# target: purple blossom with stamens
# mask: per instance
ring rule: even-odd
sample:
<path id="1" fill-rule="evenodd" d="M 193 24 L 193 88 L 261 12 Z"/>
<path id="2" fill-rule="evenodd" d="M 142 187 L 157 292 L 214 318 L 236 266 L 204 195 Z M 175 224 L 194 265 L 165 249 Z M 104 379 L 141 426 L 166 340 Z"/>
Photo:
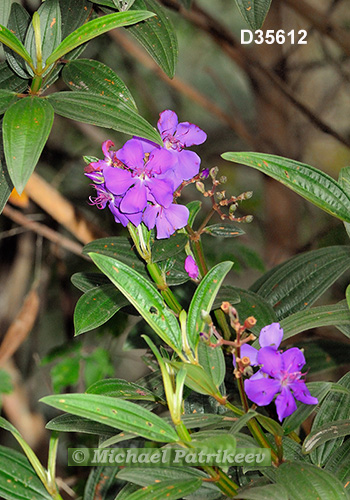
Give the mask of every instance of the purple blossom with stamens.
<path id="1" fill-rule="evenodd" d="M 149 204 L 145 210 L 143 216 L 143 221 L 150 230 L 156 227 L 157 231 L 157 239 L 163 239 L 168 238 L 178 229 L 182 228 L 188 223 L 189 211 L 186 206 L 180 205 L 174 203 L 166 208 L 158 204 Z"/>
<path id="2" fill-rule="evenodd" d="M 184 266 L 185 270 L 188 274 L 190 278 L 195 279 L 197 279 L 199 274 L 199 270 L 195 260 L 194 259 L 191 255 L 188 255 L 185 260 Z"/>
<path id="3" fill-rule="evenodd" d="M 261 407 L 270 404 L 276 395 L 275 403 L 278 417 L 281 422 L 284 418 L 292 414 L 297 408 L 295 399 L 305 404 L 318 404 L 317 398 L 312 397 L 302 377 L 306 374 L 301 374 L 301 370 L 305 363 L 305 358 L 302 351 L 297 348 L 293 348 L 289 349 L 284 352 L 278 350 L 283 337 L 283 330 L 278 323 L 273 323 L 260 330 L 259 342 L 262 349 L 258 350 L 247 344 L 242 345 L 241 350 L 241 358 L 248 357 L 252 366 L 260 366 L 260 370 L 244 382 L 245 391 L 249 399 Z M 233 363 L 236 365 L 235 358 Z"/>

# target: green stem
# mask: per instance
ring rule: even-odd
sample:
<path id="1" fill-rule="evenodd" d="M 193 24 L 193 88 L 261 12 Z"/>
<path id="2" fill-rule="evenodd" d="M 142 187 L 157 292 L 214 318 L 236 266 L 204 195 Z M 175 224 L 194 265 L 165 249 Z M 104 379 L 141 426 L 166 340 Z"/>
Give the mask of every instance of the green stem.
<path id="1" fill-rule="evenodd" d="M 30 92 L 32 94 L 38 94 L 42 86 L 42 77 L 38 75 L 35 75 L 32 81 Z"/>
<path id="2" fill-rule="evenodd" d="M 174 295 L 166 283 L 166 282 L 159 267 L 156 263 L 150 263 L 146 266 L 151 277 L 157 286 L 160 292 L 168 306 L 177 314 L 181 313 L 182 308 Z"/>

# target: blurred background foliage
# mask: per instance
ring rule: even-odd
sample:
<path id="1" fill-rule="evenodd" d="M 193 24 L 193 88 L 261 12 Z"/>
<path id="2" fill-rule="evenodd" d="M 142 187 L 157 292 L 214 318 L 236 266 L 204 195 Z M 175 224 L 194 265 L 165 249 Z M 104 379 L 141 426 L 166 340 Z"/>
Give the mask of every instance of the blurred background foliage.
<path id="1" fill-rule="evenodd" d="M 189 10 L 179 0 L 159 0 L 175 26 L 179 44 L 179 57 L 176 75 L 171 81 L 156 65 L 144 50 L 128 33 L 127 29 L 112 31 L 88 44 L 82 57 L 96 59 L 108 65 L 124 80 L 134 97 L 141 115 L 155 125 L 162 109 L 175 109 L 180 121 L 193 121 L 207 132 L 208 140 L 196 151 L 201 155 L 203 167 L 219 166 L 221 175 L 227 176 L 226 191 L 233 196 L 252 189 L 254 196 L 242 205 L 237 215 L 254 214 L 254 223 L 242 226 L 246 234 L 234 239 L 219 239 L 205 236 L 204 244 L 210 265 L 222 259 L 235 260 L 231 283 L 246 288 L 264 271 L 298 253 L 323 246 L 346 243 L 347 238 L 342 225 L 275 182 L 250 169 L 229 164 L 219 157 L 223 151 L 254 150 L 289 157 L 312 165 L 337 178 L 339 170 L 350 163 L 350 13 L 347 0 L 273 0 L 263 29 L 304 30 L 308 32 L 307 45 L 291 45 L 288 40 L 284 45 L 241 45 L 240 31 L 248 28 L 236 8 L 234 0 L 195 0 Z M 77 271 L 95 271 L 95 267 L 80 254 L 82 245 L 95 237 L 124 234 L 108 211 L 98 211 L 87 202 L 93 192 L 83 172 L 83 155 L 101 156 L 101 142 L 111 138 L 118 149 L 128 137 L 114 132 L 57 117 L 35 174 L 21 199 L 12 198 L 0 221 L 1 282 L 0 299 L 0 385 L 4 414 L 22 433 L 29 444 L 38 448 L 45 435 L 43 410 L 36 402 L 42 396 L 72 388 L 83 391 L 97 379 L 113 375 L 134 381 L 147 369 L 141 357 L 146 352 L 138 336 L 148 330 L 137 318 L 120 312 L 101 328 L 74 339 L 73 312 L 80 293 L 72 284 L 70 278 Z M 304 340 L 319 339 L 318 347 L 309 358 L 311 377 L 322 371 L 327 378 L 337 379 L 348 360 L 348 344 L 338 343 L 335 330 L 308 332 Z M 327 302 L 342 300 L 348 280 L 346 274 L 328 293 Z M 183 203 L 202 197 L 192 186 L 184 190 Z M 22 5 L 32 14 L 40 4 L 40 0 L 21 0 Z M 184 303 L 193 290 L 192 283 L 178 290 Z M 66 88 L 61 79 L 51 90 L 56 91 Z M 331 336 L 332 350 L 325 346 Z M 4 342 L 8 335 L 17 342 Z M 28 226 L 28 220 L 38 224 Z"/>

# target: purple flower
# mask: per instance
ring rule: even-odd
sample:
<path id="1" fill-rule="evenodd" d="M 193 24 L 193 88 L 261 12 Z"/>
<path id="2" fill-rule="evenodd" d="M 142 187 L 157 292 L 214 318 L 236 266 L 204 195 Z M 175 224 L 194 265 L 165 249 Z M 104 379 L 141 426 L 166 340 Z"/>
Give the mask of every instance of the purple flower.
<path id="1" fill-rule="evenodd" d="M 190 278 L 195 279 L 197 279 L 199 274 L 198 266 L 197 265 L 195 261 L 191 255 L 188 255 L 185 260 L 184 266 L 185 270 L 188 274 Z"/>
<path id="2" fill-rule="evenodd" d="M 147 204 L 151 197 L 158 203 L 164 207 L 169 207 L 173 200 L 173 182 L 167 178 L 165 174 L 174 164 L 174 160 L 171 154 L 164 149 L 153 148 L 150 152 L 146 150 L 151 148 L 143 141 L 138 139 L 130 139 L 116 154 L 117 158 L 125 165 L 125 169 L 108 166 L 103 170 L 106 185 L 109 191 L 116 195 L 123 195 L 120 207 L 121 211 L 129 214 L 142 211 L 146 208 Z"/>
<path id="3" fill-rule="evenodd" d="M 250 357 L 250 364 L 253 366 L 260 365 L 260 370 L 244 382 L 245 391 L 249 399 L 261 407 L 270 404 L 275 396 L 277 395 L 275 403 L 279 420 L 281 421 L 286 417 L 292 414 L 297 409 L 295 398 L 305 404 L 318 404 L 317 398 L 312 397 L 302 377 L 301 369 L 305 364 L 305 359 L 301 350 L 297 348 L 293 348 L 289 349 L 284 352 L 277 350 L 283 338 L 283 331 L 278 323 L 272 323 L 261 330 L 259 341 L 261 348 L 259 351 L 246 344 L 241 347 L 241 359 L 245 356 Z"/>
<path id="4" fill-rule="evenodd" d="M 185 226 L 188 222 L 189 212 L 186 206 L 176 204 L 172 204 L 166 208 L 158 204 L 149 204 L 145 210 L 143 216 L 143 221 L 148 228 L 149 229 L 153 229 L 156 225 L 157 233 L 157 239 L 162 239 L 169 238 L 176 230 Z"/>

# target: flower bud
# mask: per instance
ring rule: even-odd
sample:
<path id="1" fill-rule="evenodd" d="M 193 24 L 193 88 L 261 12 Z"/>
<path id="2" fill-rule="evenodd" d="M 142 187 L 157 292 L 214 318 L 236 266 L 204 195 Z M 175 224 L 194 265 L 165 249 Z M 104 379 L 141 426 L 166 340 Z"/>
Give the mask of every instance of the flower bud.
<path id="1" fill-rule="evenodd" d="M 227 178 L 226 176 L 222 176 L 219 178 L 219 182 L 222 184 L 225 184 L 227 182 Z"/>
<path id="2" fill-rule="evenodd" d="M 219 168 L 218 167 L 214 167 L 212 168 L 211 168 L 209 173 L 210 173 L 211 178 L 214 180 L 216 180 L 216 177 L 219 171 Z"/>
<path id="3" fill-rule="evenodd" d="M 195 183 L 196 188 L 200 193 L 204 194 L 205 192 L 205 187 L 203 182 L 198 181 L 198 182 Z"/>

